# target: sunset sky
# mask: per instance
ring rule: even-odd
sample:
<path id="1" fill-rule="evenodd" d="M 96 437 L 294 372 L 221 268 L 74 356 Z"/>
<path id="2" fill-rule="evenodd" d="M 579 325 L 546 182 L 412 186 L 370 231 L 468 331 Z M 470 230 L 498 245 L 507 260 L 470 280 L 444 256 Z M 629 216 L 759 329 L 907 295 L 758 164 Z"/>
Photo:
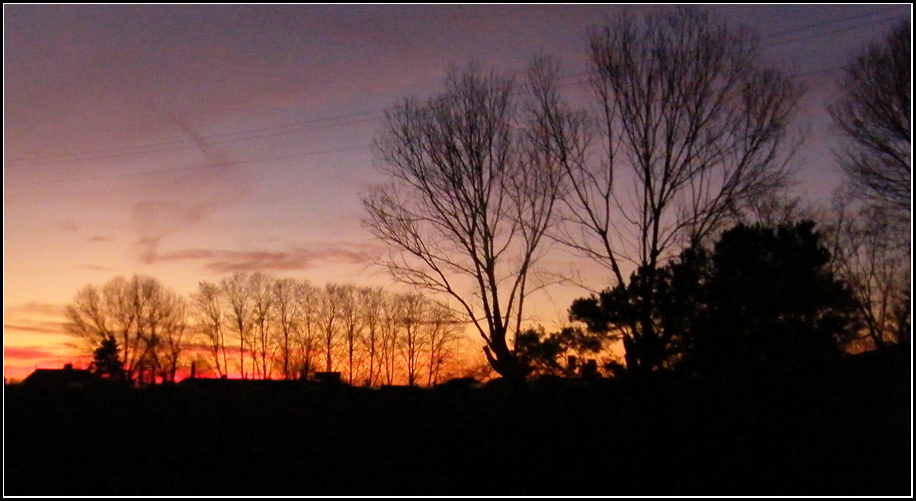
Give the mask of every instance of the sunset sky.
<path id="1" fill-rule="evenodd" d="M 500 70 L 520 70 L 534 53 L 553 55 L 563 63 L 563 91 L 574 97 L 585 93 L 586 29 L 621 11 L 642 9 L 629 6 L 443 6 L 173 6 L 53 6 L 4 5 L 4 377 L 21 378 L 37 367 L 57 367 L 76 356 L 61 328 L 63 307 L 84 284 L 101 284 L 117 275 L 147 274 L 186 295 L 202 280 L 216 280 L 235 271 L 262 271 L 276 276 L 367 285 L 392 283 L 368 262 L 381 248 L 362 228 L 359 196 L 384 179 L 374 168 L 370 145 L 387 107 L 409 95 L 428 96 L 440 90 L 448 65 L 461 65 L 473 59 Z M 785 6 L 714 6 L 711 10 L 733 22 L 747 24 L 759 32 L 766 62 L 794 74 L 809 87 L 796 126 L 808 128 L 808 139 L 798 157 L 799 193 L 812 201 L 826 201 L 840 180 L 831 151 L 837 139 L 823 105 L 838 98 L 836 81 L 848 56 L 881 37 L 894 22 L 911 17 L 911 5 L 789 5 Z M 548 329 L 563 321 L 569 302 L 587 291 L 557 285 L 530 303 Z M 558 272 L 580 268 L 596 289 L 610 283 L 608 275 L 555 248 L 546 263 Z"/>

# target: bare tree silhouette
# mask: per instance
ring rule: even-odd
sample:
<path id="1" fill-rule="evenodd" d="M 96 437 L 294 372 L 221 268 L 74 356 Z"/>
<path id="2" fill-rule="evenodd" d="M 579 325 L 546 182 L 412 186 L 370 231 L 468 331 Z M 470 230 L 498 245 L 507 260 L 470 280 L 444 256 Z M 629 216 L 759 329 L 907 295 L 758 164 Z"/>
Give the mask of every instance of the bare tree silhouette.
<path id="1" fill-rule="evenodd" d="M 198 286 L 198 291 L 191 296 L 192 312 L 195 328 L 203 343 L 206 347 L 206 363 L 212 367 L 220 377 L 228 374 L 228 346 L 227 331 L 228 327 L 224 310 L 226 306 L 226 297 L 218 285 L 203 280 Z"/>
<path id="2" fill-rule="evenodd" d="M 655 272 L 683 246 L 704 241 L 762 200 L 781 190 L 789 182 L 788 162 L 795 147 L 788 128 L 802 90 L 786 74 L 761 66 L 758 48 L 750 34 L 713 19 L 708 11 L 693 7 L 652 11 L 640 20 L 624 15 L 590 35 L 591 84 L 597 99 L 604 157 L 594 163 L 587 158 L 588 148 L 569 147 L 570 160 L 562 164 L 568 169 L 570 185 L 565 224 L 558 240 L 608 268 L 619 285 L 625 284 L 624 264 L 638 268 L 644 281 L 639 300 L 642 314 L 621 332 L 627 352 L 627 366 L 634 370 L 653 370 L 663 363 L 649 354 L 665 350 L 639 350 L 639 344 L 656 345 L 661 339 L 651 318 Z M 590 144 L 591 139 L 585 138 L 570 146 Z"/>
<path id="3" fill-rule="evenodd" d="M 532 64 L 525 84 L 531 99 L 521 100 L 516 79 L 484 71 L 475 65 L 448 73 L 444 92 L 427 100 L 408 99 L 387 112 L 385 128 L 374 143 L 383 170 L 393 182 L 362 199 L 368 215 L 363 224 L 374 236 L 389 244 L 392 251 L 383 262 L 396 280 L 453 297 L 474 324 L 485 344 L 484 351 L 494 369 L 507 378 L 523 377 L 506 337 L 519 330 L 525 299 L 531 290 L 530 273 L 539 256 L 544 234 L 553 221 L 555 205 L 562 194 L 564 174 L 559 164 L 554 131 L 549 130 L 549 118 L 565 116 L 555 89 L 556 67 L 542 61 Z"/>
<path id="4" fill-rule="evenodd" d="M 154 381 L 157 376 L 167 380 L 173 380 L 181 362 L 181 356 L 186 348 L 187 311 L 184 298 L 151 277 L 135 275 L 130 278 L 115 277 L 100 287 L 89 285 L 78 291 L 73 300 L 66 308 L 65 312 L 68 322 L 65 327 L 68 333 L 89 342 L 89 349 L 93 349 L 107 339 L 113 338 L 119 343 L 119 358 L 123 362 L 126 375 L 131 381 L 137 375 L 143 380 Z"/>
<path id="5" fill-rule="evenodd" d="M 875 204 L 891 207 L 908 217 L 911 209 L 912 186 L 911 181 L 911 37 L 909 20 L 896 24 L 882 42 L 873 44 L 847 64 L 841 85 L 845 94 L 841 100 L 829 108 L 832 117 L 847 139 L 847 146 L 838 155 L 856 194 Z"/>

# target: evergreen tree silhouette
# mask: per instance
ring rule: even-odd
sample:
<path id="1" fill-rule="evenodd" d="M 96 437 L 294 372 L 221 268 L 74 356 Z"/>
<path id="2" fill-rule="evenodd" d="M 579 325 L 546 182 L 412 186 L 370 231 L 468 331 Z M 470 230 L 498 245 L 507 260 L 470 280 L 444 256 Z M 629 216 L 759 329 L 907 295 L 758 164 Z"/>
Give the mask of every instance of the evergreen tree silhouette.
<path id="1" fill-rule="evenodd" d="M 107 337 L 101 343 L 100 347 L 95 350 L 94 354 L 94 358 L 90 366 L 93 373 L 112 380 L 123 381 L 126 375 L 123 366 L 123 362 L 119 359 L 117 342 L 115 338 L 111 337 Z"/>

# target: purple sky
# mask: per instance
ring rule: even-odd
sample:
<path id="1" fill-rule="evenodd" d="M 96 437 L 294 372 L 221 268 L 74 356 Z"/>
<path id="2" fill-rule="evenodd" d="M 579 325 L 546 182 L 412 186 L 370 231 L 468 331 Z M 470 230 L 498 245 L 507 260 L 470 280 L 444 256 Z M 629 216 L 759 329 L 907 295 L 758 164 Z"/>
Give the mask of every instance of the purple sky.
<path id="1" fill-rule="evenodd" d="M 238 6 L 51 6 L 5 5 L 4 198 L 4 366 L 28 365 L 69 353 L 58 325 L 60 309 L 80 287 L 119 275 L 145 273 L 186 294 L 201 280 L 215 280 L 236 270 L 259 270 L 282 276 L 364 284 L 388 284 L 387 276 L 367 266 L 366 256 L 379 248 L 361 228 L 359 195 L 383 179 L 374 169 L 370 146 L 384 110 L 400 98 L 437 92 L 448 65 L 461 65 L 472 59 L 500 69 L 519 70 L 533 53 L 553 54 L 564 64 L 564 93 L 582 94 L 587 28 L 631 6 Z M 800 189 L 810 200 L 825 200 L 839 181 L 831 152 L 835 138 L 823 105 L 838 96 L 834 82 L 849 54 L 880 37 L 894 22 L 912 16 L 910 5 L 714 6 L 714 13 L 759 31 L 766 61 L 796 75 L 809 86 L 796 126 L 809 128 L 808 139 L 798 158 Z M 584 291 L 559 288 L 540 299 L 549 321 L 560 321 L 570 300 Z M 573 259 L 558 253 L 555 262 L 567 266 Z"/>

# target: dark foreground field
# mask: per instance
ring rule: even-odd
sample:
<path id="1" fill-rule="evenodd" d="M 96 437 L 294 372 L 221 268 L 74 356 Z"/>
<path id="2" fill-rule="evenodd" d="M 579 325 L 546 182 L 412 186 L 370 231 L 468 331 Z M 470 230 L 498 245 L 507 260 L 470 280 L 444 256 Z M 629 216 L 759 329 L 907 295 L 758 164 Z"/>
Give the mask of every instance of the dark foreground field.
<path id="1" fill-rule="evenodd" d="M 306 388 L 294 385 L 244 389 L 165 387 L 116 394 L 27 392 L 25 387 L 8 387 L 5 394 L 4 495 L 805 495 L 911 495 L 911 413 L 909 364 L 863 362 L 788 380 L 703 382 L 665 378 L 575 384 L 556 380 L 515 388 L 496 385 L 477 389 L 385 390 Z"/>

